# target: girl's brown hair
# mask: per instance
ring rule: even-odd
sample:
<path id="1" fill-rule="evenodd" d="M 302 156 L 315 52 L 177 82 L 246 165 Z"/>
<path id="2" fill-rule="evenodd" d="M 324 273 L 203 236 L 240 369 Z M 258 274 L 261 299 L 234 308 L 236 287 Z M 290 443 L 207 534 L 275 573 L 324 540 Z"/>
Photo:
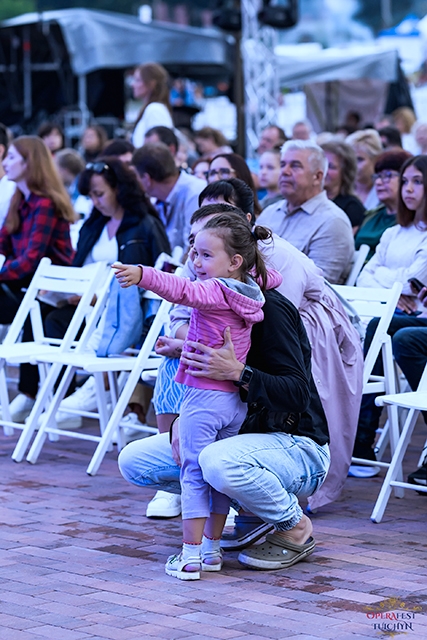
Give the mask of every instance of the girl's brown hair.
<path id="1" fill-rule="evenodd" d="M 135 72 L 139 73 L 145 85 L 152 87 L 149 98 L 144 104 L 141 109 L 136 120 L 135 125 L 140 121 L 148 105 L 153 102 L 158 102 L 163 104 L 169 111 L 172 117 L 172 112 L 169 95 L 169 77 L 167 71 L 163 66 L 156 63 L 146 63 L 136 67 Z"/>
<path id="2" fill-rule="evenodd" d="M 262 284 L 261 288 L 264 290 L 267 285 L 267 269 L 263 258 L 258 248 L 257 241 L 270 239 L 272 235 L 270 230 L 261 226 L 256 226 L 252 232 L 251 227 L 245 218 L 244 214 L 236 209 L 236 212 L 231 211 L 217 215 L 210 219 L 203 228 L 205 230 L 211 230 L 223 240 L 226 253 L 231 257 L 237 254 L 241 255 L 243 259 L 242 266 L 242 273 L 247 274 L 254 269 L 255 276 L 261 280 Z"/>
<path id="3" fill-rule="evenodd" d="M 414 157 L 410 157 L 403 165 L 400 171 L 397 217 L 397 223 L 404 227 L 410 226 L 413 222 L 417 211 L 408 209 L 403 200 L 401 195 L 403 182 L 403 176 L 405 171 L 408 167 L 413 166 L 420 171 L 423 177 L 424 195 L 424 203 L 423 222 L 427 224 L 427 155 L 419 155 Z"/>
<path id="4" fill-rule="evenodd" d="M 76 220 L 76 215 L 71 204 L 70 198 L 59 176 L 51 154 L 44 142 L 38 136 L 21 136 L 10 143 L 23 158 L 27 165 L 25 180 L 29 190 L 36 195 L 48 198 L 52 201 L 56 215 L 71 223 Z M 24 195 L 17 188 L 12 198 L 5 224 L 6 229 L 10 235 L 17 231 L 20 225 L 19 207 Z"/>

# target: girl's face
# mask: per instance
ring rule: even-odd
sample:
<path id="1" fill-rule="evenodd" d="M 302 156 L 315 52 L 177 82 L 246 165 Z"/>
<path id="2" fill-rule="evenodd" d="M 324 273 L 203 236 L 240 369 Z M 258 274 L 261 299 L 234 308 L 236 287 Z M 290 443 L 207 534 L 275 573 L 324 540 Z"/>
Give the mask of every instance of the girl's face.
<path id="1" fill-rule="evenodd" d="M 369 156 L 361 147 L 355 147 L 355 149 L 357 160 L 357 173 L 356 180 L 363 184 L 372 184 L 372 176 L 374 172 L 374 159 Z"/>
<path id="2" fill-rule="evenodd" d="M 325 151 L 325 155 L 328 161 L 328 171 L 325 178 L 325 187 L 333 191 L 338 190 L 338 194 L 340 192 L 342 179 L 341 175 L 342 173 L 341 164 L 339 159 L 337 155 L 329 151 Z"/>
<path id="3" fill-rule="evenodd" d="M 237 256 L 230 257 L 225 250 L 224 243 L 222 239 L 210 230 L 202 230 L 197 233 L 192 251 L 193 266 L 198 279 L 203 280 L 211 278 L 226 278 L 235 277 L 236 269 L 236 262 L 235 258 L 241 256 Z"/>
<path id="4" fill-rule="evenodd" d="M 141 75 L 139 70 L 135 70 L 132 80 L 132 85 L 133 95 L 135 99 L 140 100 L 146 99 L 149 95 L 150 91 L 150 87 L 145 83 Z"/>
<path id="5" fill-rule="evenodd" d="M 260 162 L 260 168 L 258 174 L 259 184 L 262 189 L 273 189 L 278 190 L 278 185 L 280 174 L 280 156 L 278 154 L 267 151 L 261 155 Z"/>
<path id="6" fill-rule="evenodd" d="M 113 217 L 117 210 L 119 205 L 117 200 L 116 189 L 114 189 L 109 185 L 101 174 L 96 174 L 94 173 L 91 178 L 89 195 L 92 200 L 94 207 L 100 211 L 105 217 Z"/>
<path id="7" fill-rule="evenodd" d="M 100 140 L 96 131 L 92 128 L 87 128 L 84 133 L 82 139 L 82 147 L 87 151 L 91 152 L 95 152 L 99 149 L 100 145 Z"/>
<path id="8" fill-rule="evenodd" d="M 404 203 L 409 210 L 416 211 L 423 207 L 425 198 L 424 187 L 424 181 L 423 174 L 414 165 L 410 165 L 405 171 L 402 177 L 401 195 Z"/>
<path id="9" fill-rule="evenodd" d="M 54 129 L 46 136 L 42 138 L 48 148 L 53 153 L 61 149 L 63 145 L 63 137 L 58 129 Z"/>
<path id="10" fill-rule="evenodd" d="M 222 157 L 218 157 L 213 160 L 210 164 L 209 169 L 208 179 L 208 183 L 210 183 L 221 180 L 226 180 L 232 177 L 236 177 L 236 173 L 226 158 Z"/>
<path id="11" fill-rule="evenodd" d="M 25 179 L 27 168 L 27 163 L 21 155 L 14 146 L 14 144 L 10 145 L 6 156 L 3 160 L 2 164 L 5 172 L 8 179 L 15 182 L 19 182 Z"/>

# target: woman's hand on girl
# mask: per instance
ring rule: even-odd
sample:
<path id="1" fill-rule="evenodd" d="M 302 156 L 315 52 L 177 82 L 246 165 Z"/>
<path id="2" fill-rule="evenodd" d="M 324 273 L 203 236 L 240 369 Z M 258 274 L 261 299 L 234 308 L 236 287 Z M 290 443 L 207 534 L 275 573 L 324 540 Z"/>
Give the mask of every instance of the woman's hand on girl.
<path id="1" fill-rule="evenodd" d="M 142 278 L 142 267 L 133 265 L 125 265 L 119 262 L 115 262 L 111 266 L 115 271 L 115 275 L 119 283 L 122 288 L 126 288 L 132 285 L 138 285 Z"/>
<path id="2" fill-rule="evenodd" d="M 181 358 L 181 362 L 188 367 L 191 365 L 192 369 L 186 368 L 186 372 L 194 377 L 208 377 L 217 380 L 225 380 L 238 381 L 244 366 L 236 357 L 229 327 L 224 330 L 224 345 L 218 349 L 211 348 L 198 342 L 187 341 L 187 345 L 198 351 L 196 352 L 183 352 Z"/>

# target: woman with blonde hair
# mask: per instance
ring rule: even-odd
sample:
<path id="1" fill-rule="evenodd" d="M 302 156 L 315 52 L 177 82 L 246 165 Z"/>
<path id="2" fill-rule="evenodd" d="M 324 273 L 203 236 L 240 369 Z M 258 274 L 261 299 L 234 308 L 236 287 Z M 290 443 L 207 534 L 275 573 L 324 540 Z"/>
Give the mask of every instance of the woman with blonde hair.
<path id="1" fill-rule="evenodd" d="M 12 142 L 3 161 L 3 166 L 8 180 L 15 182 L 17 188 L 11 201 L 6 221 L 0 231 L 0 252 L 6 259 L 0 274 L 0 324 L 11 324 L 24 295 L 21 290 L 28 286 L 42 258 L 49 257 L 54 265 L 70 265 L 73 257 L 73 251 L 70 239 L 70 222 L 74 222 L 75 214 L 68 195 L 61 181 L 50 152 L 44 142 L 36 136 L 22 136 Z M 22 421 L 31 409 L 37 390 L 37 382 L 35 389 L 31 384 L 27 386 L 19 384 L 20 393 L 10 405 L 13 420 Z M 23 341 L 28 341 L 32 339 L 31 329 L 28 323 L 24 330 Z M 21 365 L 21 369 L 31 365 Z"/>
<path id="2" fill-rule="evenodd" d="M 354 186 L 354 193 L 359 199 L 367 211 L 374 208 L 380 204 L 375 190 L 373 178 L 375 161 L 377 157 L 383 150 L 381 139 L 379 133 L 374 129 L 366 129 L 355 132 L 346 138 L 345 142 L 351 146 L 356 153 L 357 167 L 356 179 Z"/>
<path id="3" fill-rule="evenodd" d="M 139 66 L 134 70 L 132 85 L 134 98 L 143 101 L 143 104 L 136 121 L 132 137 L 132 142 L 136 149 L 143 146 L 146 132 L 156 126 L 164 126 L 173 129 L 172 113 L 169 96 L 168 73 L 164 67 L 155 63 L 147 63 Z"/>

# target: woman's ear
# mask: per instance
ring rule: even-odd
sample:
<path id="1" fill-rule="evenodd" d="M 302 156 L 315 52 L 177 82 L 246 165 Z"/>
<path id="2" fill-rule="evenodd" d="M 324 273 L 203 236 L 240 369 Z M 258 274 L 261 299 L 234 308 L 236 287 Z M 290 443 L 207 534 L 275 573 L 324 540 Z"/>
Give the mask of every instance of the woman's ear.
<path id="1" fill-rule="evenodd" d="M 231 257 L 230 262 L 230 266 L 229 270 L 232 274 L 233 273 L 239 270 L 241 267 L 243 263 L 243 259 L 241 255 L 240 254 L 236 254 Z"/>

